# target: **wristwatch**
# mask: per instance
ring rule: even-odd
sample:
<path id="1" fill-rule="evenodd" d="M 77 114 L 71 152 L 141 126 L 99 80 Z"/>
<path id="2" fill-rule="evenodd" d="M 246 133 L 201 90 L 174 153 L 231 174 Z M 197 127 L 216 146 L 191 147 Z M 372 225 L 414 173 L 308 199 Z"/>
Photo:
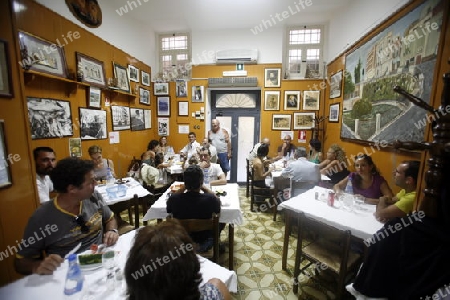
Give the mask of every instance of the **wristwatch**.
<path id="1" fill-rule="evenodd" d="M 110 229 L 106 231 L 109 231 L 107 232 L 112 231 L 116 233 L 116 234 L 120 234 L 118 233 L 118 229 Z"/>

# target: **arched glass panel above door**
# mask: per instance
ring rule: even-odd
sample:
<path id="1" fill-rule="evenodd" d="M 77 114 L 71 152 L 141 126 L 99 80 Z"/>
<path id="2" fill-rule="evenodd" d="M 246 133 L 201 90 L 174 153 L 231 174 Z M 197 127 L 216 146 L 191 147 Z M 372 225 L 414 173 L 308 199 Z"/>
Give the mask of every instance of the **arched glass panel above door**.
<path id="1" fill-rule="evenodd" d="M 216 108 L 256 108 L 256 99 L 254 94 L 234 93 L 228 93 L 219 95 L 217 95 L 216 102 Z"/>

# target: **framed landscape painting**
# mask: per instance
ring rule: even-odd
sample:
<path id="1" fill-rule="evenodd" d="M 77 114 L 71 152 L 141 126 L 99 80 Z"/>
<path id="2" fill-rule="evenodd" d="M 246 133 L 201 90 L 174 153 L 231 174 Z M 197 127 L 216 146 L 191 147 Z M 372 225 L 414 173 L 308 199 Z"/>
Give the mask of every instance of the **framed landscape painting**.
<path id="1" fill-rule="evenodd" d="M 315 113 L 294 113 L 294 123 L 293 128 L 296 129 L 310 129 L 314 127 L 315 125 Z"/>
<path id="2" fill-rule="evenodd" d="M 320 91 L 304 91 L 303 94 L 303 110 L 319 110 L 320 96 Z"/>
<path id="3" fill-rule="evenodd" d="M 275 114 L 273 115 L 272 126 L 272 130 L 291 130 L 291 121 L 292 115 L 282 114 Z"/>
<path id="4" fill-rule="evenodd" d="M 340 105 L 341 104 L 338 103 L 330 105 L 329 116 L 329 122 L 338 122 L 339 120 L 339 111 Z"/>

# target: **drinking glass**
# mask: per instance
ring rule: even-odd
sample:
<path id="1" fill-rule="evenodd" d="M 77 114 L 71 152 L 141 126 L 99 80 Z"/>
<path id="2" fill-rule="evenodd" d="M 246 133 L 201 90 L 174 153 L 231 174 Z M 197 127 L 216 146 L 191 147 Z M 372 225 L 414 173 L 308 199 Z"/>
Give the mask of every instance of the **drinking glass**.
<path id="1" fill-rule="evenodd" d="M 353 195 L 349 194 L 344 194 L 342 197 L 342 201 L 344 209 L 349 210 L 347 211 L 352 211 L 353 209 L 354 199 Z"/>
<path id="2" fill-rule="evenodd" d="M 114 267 L 115 269 L 115 254 L 114 250 L 110 249 L 111 250 L 106 250 L 102 255 L 102 265 L 105 270 L 106 270 L 106 287 L 109 289 L 113 289 L 115 284 Z"/>

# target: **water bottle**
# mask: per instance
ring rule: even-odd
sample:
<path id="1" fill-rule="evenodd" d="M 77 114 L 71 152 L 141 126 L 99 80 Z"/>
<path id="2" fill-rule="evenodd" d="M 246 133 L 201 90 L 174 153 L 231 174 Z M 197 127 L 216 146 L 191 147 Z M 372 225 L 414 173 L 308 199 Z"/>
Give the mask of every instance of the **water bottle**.
<path id="1" fill-rule="evenodd" d="M 203 171 L 204 177 L 203 184 L 208 188 L 210 188 L 210 181 L 209 172 L 209 168 L 204 168 Z"/>
<path id="2" fill-rule="evenodd" d="M 84 277 L 77 261 L 77 255 L 75 254 L 71 254 L 68 256 L 69 266 L 68 271 L 66 277 L 64 289 L 64 294 L 67 295 L 72 295 L 77 293 L 81 291 L 83 287 Z"/>
<path id="3" fill-rule="evenodd" d="M 345 192 L 344 190 L 345 193 L 353 195 L 354 193 L 352 183 L 352 181 L 349 177 L 347 184 L 345 188 Z"/>
<path id="4" fill-rule="evenodd" d="M 108 166 L 106 180 L 106 184 L 107 186 L 111 186 L 114 185 L 115 180 L 113 176 L 112 175 L 111 169 Z"/>

